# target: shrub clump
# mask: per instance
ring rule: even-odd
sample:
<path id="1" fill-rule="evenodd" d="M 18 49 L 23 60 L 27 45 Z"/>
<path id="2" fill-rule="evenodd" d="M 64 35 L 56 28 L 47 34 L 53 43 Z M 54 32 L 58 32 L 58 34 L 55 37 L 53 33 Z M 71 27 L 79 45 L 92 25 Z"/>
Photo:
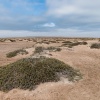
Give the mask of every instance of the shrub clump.
<path id="1" fill-rule="evenodd" d="M 95 43 L 91 45 L 90 48 L 95 48 L 100 49 L 100 43 Z"/>
<path id="2" fill-rule="evenodd" d="M 55 47 L 51 46 L 46 49 L 52 51 L 56 49 Z"/>
<path id="3" fill-rule="evenodd" d="M 61 45 L 64 46 L 66 46 L 72 48 L 74 46 L 83 45 L 87 45 L 89 43 L 85 42 L 74 42 L 66 41 L 62 43 L 65 43 Z"/>
<path id="4" fill-rule="evenodd" d="M 45 47 L 39 46 L 37 48 L 36 46 L 34 53 L 39 53 L 43 52 L 44 48 Z"/>
<path id="5" fill-rule="evenodd" d="M 59 48 L 56 48 L 56 51 L 61 51 L 63 49 Z"/>
<path id="6" fill-rule="evenodd" d="M 38 53 L 39 53 L 39 54 L 45 50 L 54 51 L 61 51 L 61 48 L 54 47 L 52 46 L 45 48 L 41 46 L 37 46 L 39 47 L 36 47 L 34 52 L 35 54 Z"/>
<path id="7" fill-rule="evenodd" d="M 12 52 L 10 52 L 7 54 L 5 55 L 9 58 L 19 55 L 17 54 L 23 54 L 21 55 L 25 54 L 29 54 L 28 53 L 26 50 L 20 49 L 18 50 L 16 50 Z"/>
<path id="8" fill-rule="evenodd" d="M 61 73 L 67 76 L 65 77 L 72 81 L 78 76 L 79 77 L 81 77 L 81 74 L 74 69 L 68 65 L 67 65 L 64 63 L 56 59 L 50 58 L 23 58 L 25 59 L 18 60 L 18 61 L 8 65 L 0 67 L 0 90 L 3 91 L 8 91 L 14 88 L 27 89 L 34 89 L 35 86 L 41 84 L 39 83 L 50 82 L 56 81 L 55 82 L 60 80 L 60 77 L 57 76 L 57 73 Z"/>
<path id="9" fill-rule="evenodd" d="M 61 43 L 73 43 L 70 41 L 64 41 Z"/>
<path id="10" fill-rule="evenodd" d="M 9 40 L 12 42 L 16 42 L 16 40 L 12 39 Z"/>
<path id="11" fill-rule="evenodd" d="M 61 48 L 58 48 L 56 47 L 51 46 L 49 47 L 45 50 L 54 51 L 61 51 Z"/>

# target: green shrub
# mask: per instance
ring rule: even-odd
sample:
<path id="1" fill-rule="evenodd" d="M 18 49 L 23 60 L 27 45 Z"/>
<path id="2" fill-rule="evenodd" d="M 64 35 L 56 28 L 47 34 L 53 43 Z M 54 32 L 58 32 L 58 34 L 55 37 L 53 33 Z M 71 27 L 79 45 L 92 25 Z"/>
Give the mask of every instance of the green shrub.
<path id="1" fill-rule="evenodd" d="M 100 43 L 94 43 L 89 47 L 91 48 L 95 48 L 100 49 Z"/>
<path id="2" fill-rule="evenodd" d="M 62 43 L 65 43 L 61 45 L 64 46 L 71 47 L 72 48 L 74 46 L 83 45 L 87 45 L 89 43 L 85 42 L 73 42 L 67 41 Z"/>
<path id="3" fill-rule="evenodd" d="M 25 54 L 29 54 L 28 53 L 26 50 L 20 49 L 18 50 L 16 50 L 12 52 L 10 52 L 7 54 L 5 55 L 9 58 L 16 56 L 18 54 L 23 54 L 21 55 Z"/>
<path id="4" fill-rule="evenodd" d="M 16 42 L 16 40 L 12 39 L 9 40 L 12 42 Z"/>
<path id="5" fill-rule="evenodd" d="M 61 43 L 73 43 L 70 41 L 64 41 Z"/>
<path id="6" fill-rule="evenodd" d="M 80 42 L 80 45 L 87 45 L 88 43 L 84 41 L 85 42 Z"/>
<path id="7" fill-rule="evenodd" d="M 61 51 L 61 48 L 57 48 L 52 46 L 45 48 L 41 46 L 37 46 L 39 47 L 36 47 L 34 53 L 37 54 L 35 53 L 40 53 L 44 51 L 44 50 L 55 51 Z"/>
<path id="8" fill-rule="evenodd" d="M 39 46 L 37 48 L 36 46 L 34 53 L 39 53 L 43 52 L 44 48 L 45 47 Z"/>
<path id="9" fill-rule="evenodd" d="M 61 51 L 63 49 L 59 48 L 56 48 L 56 51 Z"/>
<path id="10" fill-rule="evenodd" d="M 52 81 L 56 82 L 60 80 L 60 78 L 57 73 L 62 73 L 62 74 L 67 76 L 65 77 L 72 81 L 78 76 L 80 78 L 81 78 L 81 74 L 74 69 L 68 65 L 67 65 L 64 63 L 56 59 L 50 58 L 23 58 L 25 59 L 18 60 L 18 61 L 8 65 L 0 67 L 0 90 L 3 91 L 8 91 L 14 88 L 26 89 L 30 89 L 30 90 L 35 88 L 35 86 L 41 84 L 39 83 L 50 82 L 54 82 Z"/>
<path id="11" fill-rule="evenodd" d="M 60 46 L 68 46 L 70 44 L 67 43 L 65 43 Z"/>
<path id="12" fill-rule="evenodd" d="M 55 47 L 51 46 L 46 49 L 52 51 L 56 49 Z"/>
<path id="13" fill-rule="evenodd" d="M 56 47 L 51 46 L 49 47 L 45 50 L 54 51 L 61 51 L 61 48 L 58 48 Z"/>
<path id="14" fill-rule="evenodd" d="M 80 42 L 77 42 L 70 44 L 70 46 L 76 46 L 82 44 Z"/>

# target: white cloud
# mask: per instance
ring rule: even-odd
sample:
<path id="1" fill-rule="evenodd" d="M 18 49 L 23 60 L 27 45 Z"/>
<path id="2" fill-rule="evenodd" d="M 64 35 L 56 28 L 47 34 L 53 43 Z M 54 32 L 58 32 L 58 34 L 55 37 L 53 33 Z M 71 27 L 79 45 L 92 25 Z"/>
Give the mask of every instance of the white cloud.
<path id="1" fill-rule="evenodd" d="M 52 23 L 46 23 L 41 26 L 45 27 L 55 27 L 56 26 L 55 23 L 51 22 Z"/>
<path id="2" fill-rule="evenodd" d="M 39 32 L 29 31 L 24 31 L 26 30 L 19 31 L 5 30 L 0 30 L 0 37 L 19 37 L 34 36 L 51 36 L 58 37 L 56 36 L 67 37 L 95 37 L 99 38 L 100 36 L 99 32 L 100 30 L 92 31 L 81 30 L 69 28 L 68 29 L 64 29 L 60 28 L 61 29 L 56 29 L 52 31 L 47 32 L 43 32 L 37 31 Z"/>
<path id="3" fill-rule="evenodd" d="M 48 10 L 47 14 L 52 16 L 53 15 L 55 17 L 61 17 L 67 15 L 73 14 L 82 15 L 88 15 L 100 18 L 100 0 L 85 0 L 87 1 L 81 0 L 46 0 L 47 6 L 48 6 Z"/>
<path id="4" fill-rule="evenodd" d="M 0 3 L 0 27 L 1 31 L 0 32 L 0 36 L 43 36 L 41 35 L 52 36 L 96 36 L 100 37 L 100 32 L 99 28 L 100 24 L 100 0 L 85 0 L 87 1 L 81 0 L 46 0 L 46 7 L 48 8 L 42 7 L 46 10 L 40 15 L 35 15 L 32 13 L 36 12 L 36 13 L 40 11 L 36 11 L 38 10 L 34 8 L 36 4 L 32 3 L 33 2 L 28 2 L 28 0 L 5 0 L 9 2 L 10 2 L 11 7 L 6 7 L 6 5 L 5 1 Z M 17 12 L 15 12 L 14 8 L 18 9 L 16 8 L 22 9 L 22 12 L 24 13 Z M 27 31 L 10 31 L 12 30 L 29 30 Z M 40 32 L 34 32 L 30 30 L 38 31 Z M 60 29 L 55 29 L 58 27 Z M 7 31 L 2 31 L 4 29 Z M 74 28 L 78 27 L 77 28 L 77 29 Z M 43 23 L 45 24 L 40 24 Z M 42 32 L 39 31 L 41 30 Z M 13 11 L 14 9 L 14 13 Z M 45 23 L 46 22 L 48 23 Z"/>

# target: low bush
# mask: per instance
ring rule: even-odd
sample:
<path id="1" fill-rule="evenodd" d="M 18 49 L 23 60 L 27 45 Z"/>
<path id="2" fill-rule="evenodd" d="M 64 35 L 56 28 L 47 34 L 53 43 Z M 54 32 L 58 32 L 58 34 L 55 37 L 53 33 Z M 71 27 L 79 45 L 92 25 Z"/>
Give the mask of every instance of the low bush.
<path id="1" fill-rule="evenodd" d="M 81 78 L 81 74 L 77 71 L 68 65 L 67 65 L 61 61 L 57 60 L 58 59 L 48 58 L 23 58 L 25 59 L 18 60 L 18 61 L 8 65 L 0 67 L 0 90 L 3 91 L 8 91 L 14 88 L 26 89 L 30 89 L 31 90 L 35 88 L 35 87 L 41 83 L 48 82 L 56 82 L 60 80 L 60 76 L 59 78 L 58 73 L 61 73 L 67 77 L 65 78 L 67 78 L 71 81 L 72 81 L 77 77 Z"/>
<path id="2" fill-rule="evenodd" d="M 80 42 L 80 45 L 87 45 L 88 43 L 84 41 L 85 42 Z"/>
<path id="3" fill-rule="evenodd" d="M 73 43 L 70 41 L 64 41 L 61 43 Z"/>
<path id="4" fill-rule="evenodd" d="M 54 47 L 52 46 L 45 48 L 41 46 L 37 46 L 39 47 L 36 47 L 34 53 L 37 54 L 35 53 L 40 53 L 44 51 L 44 50 L 55 51 L 61 51 L 61 48 Z"/>
<path id="5" fill-rule="evenodd" d="M 81 45 L 81 43 L 80 42 L 76 42 L 71 44 L 70 45 L 70 46 L 74 46 Z"/>
<path id="6" fill-rule="evenodd" d="M 51 46 L 46 49 L 46 50 L 53 51 L 61 51 L 61 48 Z"/>
<path id="7" fill-rule="evenodd" d="M 45 47 L 39 46 L 37 48 L 36 46 L 34 53 L 39 53 L 43 52 L 44 48 Z"/>
<path id="8" fill-rule="evenodd" d="M 61 51 L 63 49 L 59 48 L 56 48 L 56 51 Z"/>
<path id="9" fill-rule="evenodd" d="M 85 42 L 74 42 L 66 41 L 68 42 L 63 42 L 65 43 L 61 45 L 64 46 L 71 47 L 72 48 L 74 46 L 83 45 L 87 45 L 89 43 Z"/>
<path id="10" fill-rule="evenodd" d="M 18 50 L 17 50 L 10 52 L 7 54 L 5 55 L 9 58 L 19 55 L 17 54 L 23 54 L 21 55 L 25 54 L 29 54 L 28 53 L 26 50 L 20 49 Z"/>
<path id="11" fill-rule="evenodd" d="M 95 48 L 100 49 L 100 43 L 94 43 L 89 47 L 91 48 Z"/>
<path id="12" fill-rule="evenodd" d="M 12 42 L 16 42 L 16 40 L 12 39 L 8 39 Z"/>
<path id="13" fill-rule="evenodd" d="M 55 47 L 51 46 L 46 49 L 52 51 L 56 49 Z"/>

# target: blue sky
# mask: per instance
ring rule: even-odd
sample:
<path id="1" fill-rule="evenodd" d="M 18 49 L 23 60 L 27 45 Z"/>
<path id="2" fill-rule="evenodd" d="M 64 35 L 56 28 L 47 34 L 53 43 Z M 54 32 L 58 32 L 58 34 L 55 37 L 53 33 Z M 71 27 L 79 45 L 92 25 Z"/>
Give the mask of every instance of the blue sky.
<path id="1" fill-rule="evenodd" d="M 87 1 L 79 0 L 0 0 L 0 37 L 5 37 L 24 36 L 58 36 L 77 37 L 99 37 L 100 39 L 100 0 L 85 0 Z"/>

